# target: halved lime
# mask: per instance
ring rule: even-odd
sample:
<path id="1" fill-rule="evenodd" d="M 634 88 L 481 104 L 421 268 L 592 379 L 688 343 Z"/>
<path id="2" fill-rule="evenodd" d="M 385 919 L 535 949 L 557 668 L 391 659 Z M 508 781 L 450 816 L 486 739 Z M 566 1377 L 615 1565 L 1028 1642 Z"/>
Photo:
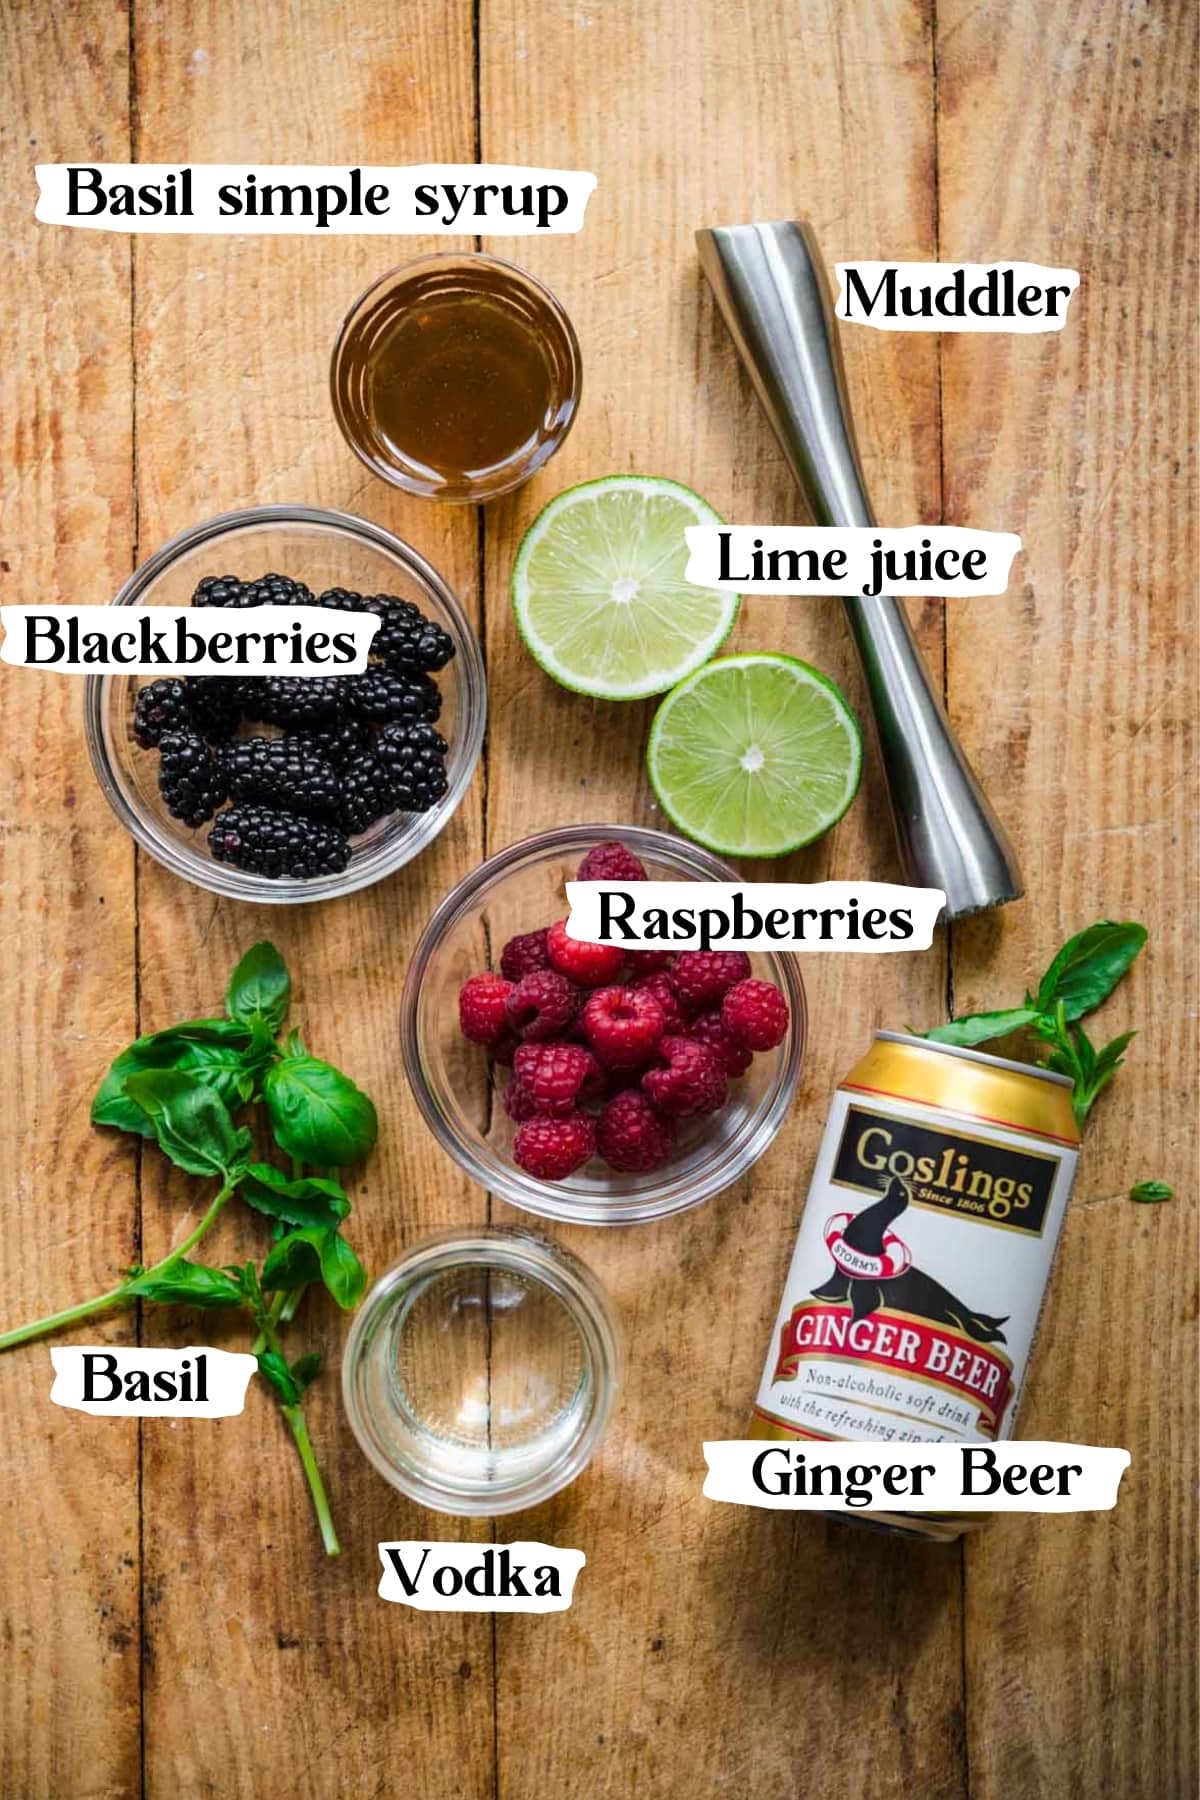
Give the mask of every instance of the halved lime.
<path id="1" fill-rule="evenodd" d="M 512 573 L 512 596 L 517 625 L 530 652 L 545 671 L 564 686 L 589 695 L 614 700 L 632 700 L 663 692 L 711 658 L 730 632 L 738 612 L 738 596 L 691 585 L 685 578 L 688 553 L 684 532 L 689 525 L 723 523 L 717 513 L 693 491 L 668 479 L 632 475 L 602 478 L 567 489 L 548 504 L 525 533 Z"/>
<path id="2" fill-rule="evenodd" d="M 751 653 L 716 659 L 676 686 L 657 709 L 647 748 L 648 774 L 659 802 L 678 829 L 712 850 L 729 856 L 775 857 L 811 843 L 843 816 L 858 789 L 862 763 L 862 739 L 856 717 L 836 684 L 805 663 L 777 653 Z"/>

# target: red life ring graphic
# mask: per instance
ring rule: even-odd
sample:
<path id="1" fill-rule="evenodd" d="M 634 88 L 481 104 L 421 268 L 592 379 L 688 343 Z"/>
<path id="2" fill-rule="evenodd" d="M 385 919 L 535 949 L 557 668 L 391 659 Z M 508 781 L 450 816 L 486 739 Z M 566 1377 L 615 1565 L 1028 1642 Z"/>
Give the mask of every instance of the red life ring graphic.
<path id="1" fill-rule="evenodd" d="M 901 1238 L 891 1231 L 885 1231 L 881 1254 L 873 1255 L 860 1251 L 845 1243 L 843 1234 L 856 1215 L 846 1212 L 831 1215 L 824 1226 L 824 1241 L 835 1266 L 848 1277 L 884 1280 L 893 1279 L 907 1272 L 912 1263 L 911 1252 Z"/>

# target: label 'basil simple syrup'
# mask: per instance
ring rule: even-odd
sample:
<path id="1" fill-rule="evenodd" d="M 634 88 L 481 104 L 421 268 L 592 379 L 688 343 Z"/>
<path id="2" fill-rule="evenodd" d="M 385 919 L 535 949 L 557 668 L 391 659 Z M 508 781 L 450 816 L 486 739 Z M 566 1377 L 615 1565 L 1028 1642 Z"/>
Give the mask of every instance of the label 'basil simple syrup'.
<path id="1" fill-rule="evenodd" d="M 1079 1154 L 1070 1080 L 1038 1068 L 898 1034 L 879 1031 L 869 1052 L 839 1086 L 831 1106 L 755 1408 L 750 1437 L 888 1442 L 981 1441 L 1010 1437 Z M 913 1535 L 951 1540 L 983 1517 L 888 1514 L 869 1514 L 869 1522 Z"/>

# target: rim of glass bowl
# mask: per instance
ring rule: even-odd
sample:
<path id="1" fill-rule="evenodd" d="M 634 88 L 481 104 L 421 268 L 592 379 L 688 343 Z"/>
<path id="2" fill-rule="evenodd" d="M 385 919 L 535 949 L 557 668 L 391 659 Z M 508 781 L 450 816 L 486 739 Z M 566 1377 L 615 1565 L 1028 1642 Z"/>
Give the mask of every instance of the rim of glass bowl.
<path id="1" fill-rule="evenodd" d="M 500 1516 L 538 1504 L 574 1481 L 590 1461 L 606 1429 L 621 1380 L 621 1338 L 610 1296 L 588 1266 L 571 1252 L 525 1227 L 481 1227 L 472 1231 L 449 1230 L 423 1240 L 376 1282 L 354 1316 L 342 1363 L 342 1395 L 347 1418 L 361 1450 L 383 1478 L 409 1498 L 434 1510 L 458 1516 Z M 365 1373 L 370 1335 L 377 1320 L 384 1323 L 399 1290 L 429 1276 L 464 1267 L 506 1268 L 549 1289 L 567 1310 L 578 1331 L 588 1363 L 591 1403 L 585 1423 L 568 1448 L 545 1470 L 483 1491 L 473 1484 L 459 1488 L 447 1480 L 430 1477 L 417 1459 L 398 1462 L 374 1427 L 365 1392 Z"/>
<path id="2" fill-rule="evenodd" d="M 417 497 L 452 504 L 481 504 L 513 492 L 540 470 L 561 447 L 573 427 L 582 399 L 582 356 L 577 334 L 565 306 L 547 285 L 522 266 L 486 252 L 445 251 L 412 258 L 385 271 L 358 294 L 343 317 L 330 355 L 329 384 L 333 413 L 345 443 L 371 473 L 397 489 Z M 570 413 L 562 427 L 547 434 L 528 457 L 502 466 L 490 477 L 435 487 L 376 456 L 356 440 L 345 412 L 338 377 L 353 326 L 374 297 L 389 284 L 422 271 L 455 264 L 463 267 L 492 266 L 530 288 L 543 301 L 561 335 L 567 377 L 562 398 L 570 400 Z"/>
<path id="3" fill-rule="evenodd" d="M 474 774 L 483 743 L 487 709 L 486 675 L 477 637 L 451 588 L 437 570 L 406 542 L 380 526 L 349 513 L 297 504 L 273 504 L 231 511 L 190 527 L 170 538 L 129 576 L 111 604 L 136 605 L 154 581 L 179 557 L 199 546 L 252 526 L 310 526 L 350 536 L 392 557 L 444 610 L 456 641 L 462 696 L 462 717 L 447 759 L 454 768 L 446 795 L 403 842 L 381 843 L 353 855 L 346 871 L 312 878 L 277 880 L 233 868 L 197 851 L 185 850 L 158 830 L 131 802 L 110 753 L 107 722 L 110 674 L 86 676 L 84 704 L 86 741 L 93 769 L 110 806 L 137 842 L 165 868 L 208 891 L 244 901 L 284 905 L 328 900 L 366 888 L 409 863 L 435 839 L 456 810 Z"/>
<path id="4" fill-rule="evenodd" d="M 583 852 L 599 843 L 618 839 L 635 852 L 675 865 L 685 877 L 730 882 L 740 880 L 733 869 L 701 846 L 652 828 L 599 824 L 556 828 L 521 840 L 486 860 L 447 895 L 433 913 L 410 959 L 401 1005 L 401 1050 L 407 1078 L 422 1114 L 440 1144 L 480 1186 L 532 1215 L 561 1222 L 594 1225 L 617 1225 L 655 1220 L 698 1206 L 736 1182 L 763 1154 L 781 1127 L 797 1088 L 805 1051 L 807 1030 L 805 991 L 794 955 L 757 951 L 788 998 L 792 1023 L 777 1063 L 774 1083 L 754 1125 L 720 1148 L 720 1153 L 700 1170 L 672 1181 L 668 1165 L 658 1186 L 618 1199 L 596 1200 L 559 1185 L 541 1182 L 496 1155 L 485 1158 L 463 1135 L 427 1080 L 418 1028 L 420 992 L 437 944 L 471 906 L 516 869 L 555 852 Z"/>

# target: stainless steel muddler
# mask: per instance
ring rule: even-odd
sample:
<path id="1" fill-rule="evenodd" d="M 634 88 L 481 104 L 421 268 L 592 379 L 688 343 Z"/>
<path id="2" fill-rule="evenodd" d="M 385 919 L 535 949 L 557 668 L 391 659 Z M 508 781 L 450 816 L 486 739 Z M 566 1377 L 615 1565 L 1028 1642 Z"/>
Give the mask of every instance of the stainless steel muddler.
<path id="1" fill-rule="evenodd" d="M 855 446 L 829 294 L 812 229 L 792 221 L 704 229 L 696 233 L 700 261 L 815 524 L 823 526 L 871 526 L 874 522 Z M 962 917 L 1016 899 L 1024 891 L 1014 853 L 964 755 L 929 679 L 902 606 L 894 598 L 853 596 L 843 602 L 865 672 L 904 870 L 912 884 L 943 889 L 948 918 Z"/>

